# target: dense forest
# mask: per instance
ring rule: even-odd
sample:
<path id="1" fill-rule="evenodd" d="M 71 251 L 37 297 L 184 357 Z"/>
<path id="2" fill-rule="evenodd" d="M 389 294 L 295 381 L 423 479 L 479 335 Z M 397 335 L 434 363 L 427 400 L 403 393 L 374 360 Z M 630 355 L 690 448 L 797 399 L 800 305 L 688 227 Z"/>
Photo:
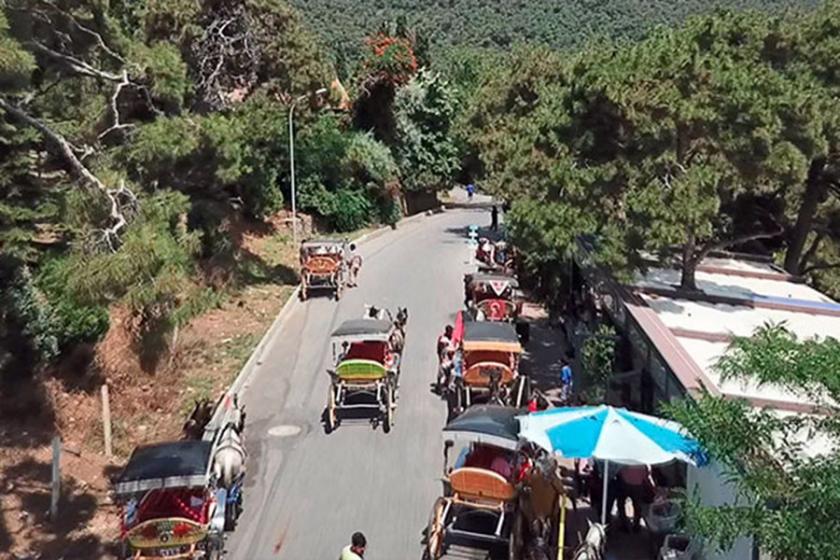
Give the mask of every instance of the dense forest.
<path id="1" fill-rule="evenodd" d="M 300 10 L 306 22 L 321 36 L 323 43 L 331 48 L 342 61 L 358 59 L 363 38 L 374 24 L 403 17 L 423 34 L 434 50 L 444 50 L 451 46 L 478 48 L 507 48 L 520 43 L 539 43 L 563 50 L 578 47 L 596 37 L 615 39 L 638 39 L 656 25 L 672 25 L 683 22 L 690 16 L 707 13 L 717 7 L 738 10 L 754 9 L 778 12 L 790 8 L 818 6 L 819 0 L 720 0 L 716 2 L 701 0 L 576 0 L 567 2 L 518 0 L 434 0 L 419 2 L 411 0 L 290 0 Z"/>
<path id="2" fill-rule="evenodd" d="M 633 45 L 599 44 L 568 57 L 546 48 L 523 48 L 484 81 L 462 121 L 462 132 L 479 160 L 486 187 L 514 203 L 511 219 L 512 232 L 528 250 L 535 272 L 562 259 L 575 249 L 575 238 L 584 233 L 598 237 L 598 257 L 615 271 L 631 272 L 645 265 L 646 255 L 653 253 L 680 262 L 683 289 L 695 290 L 694 269 L 701 258 L 718 249 L 737 249 L 773 254 L 790 274 L 806 276 L 825 290 L 837 293 L 838 244 L 837 213 L 840 188 L 838 88 L 838 4 L 832 3 L 811 15 L 794 18 L 731 13 L 696 19 L 677 30 L 662 29 Z M 543 269 L 545 280 L 561 278 Z"/>

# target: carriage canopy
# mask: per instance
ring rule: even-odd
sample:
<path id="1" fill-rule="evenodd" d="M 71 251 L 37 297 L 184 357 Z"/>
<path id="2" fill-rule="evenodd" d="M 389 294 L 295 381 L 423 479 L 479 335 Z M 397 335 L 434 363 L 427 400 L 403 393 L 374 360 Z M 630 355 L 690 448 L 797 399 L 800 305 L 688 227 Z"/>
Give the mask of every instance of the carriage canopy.
<path id="1" fill-rule="evenodd" d="M 322 249 L 327 253 L 335 253 L 342 252 L 345 248 L 346 242 L 342 240 L 320 239 L 305 240 L 301 245 L 301 249 L 310 251 L 313 250 Z"/>
<path id="2" fill-rule="evenodd" d="M 519 409 L 494 405 L 481 405 L 472 407 L 444 427 L 443 434 L 445 440 L 456 440 L 460 442 L 486 444 L 512 450 L 516 449 L 519 437 L 519 422 L 516 417 L 523 413 Z"/>
<path id="3" fill-rule="evenodd" d="M 212 441 L 178 441 L 167 443 L 162 443 L 138 447 L 132 454 L 115 486 L 116 495 L 124 495 L 158 489 L 208 487 L 210 480 Z"/>
<path id="4" fill-rule="evenodd" d="M 480 271 L 470 275 L 470 281 L 475 284 L 481 284 L 504 283 L 515 289 L 519 287 L 518 280 L 514 277 L 509 275 L 489 272 Z"/>
<path id="5" fill-rule="evenodd" d="M 363 318 L 350 320 L 344 322 L 332 333 L 331 337 L 335 340 L 354 342 L 369 341 L 387 341 L 392 331 L 392 322 L 388 320 L 372 319 Z"/>
<path id="6" fill-rule="evenodd" d="M 464 330 L 462 347 L 464 351 L 496 351 L 514 353 L 522 353 L 522 348 L 515 327 L 511 324 L 499 322 L 471 321 L 473 322 L 464 322 Z"/>

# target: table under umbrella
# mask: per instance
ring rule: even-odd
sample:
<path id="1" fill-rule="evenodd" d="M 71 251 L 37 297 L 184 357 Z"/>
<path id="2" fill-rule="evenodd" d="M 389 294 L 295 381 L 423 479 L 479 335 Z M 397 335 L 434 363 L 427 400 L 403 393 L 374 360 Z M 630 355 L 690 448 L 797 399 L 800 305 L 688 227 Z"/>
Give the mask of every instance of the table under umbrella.
<path id="1" fill-rule="evenodd" d="M 597 459 L 605 462 L 603 477 L 604 484 L 602 502 L 602 523 L 606 522 L 607 489 L 609 462 L 636 465 L 656 465 L 678 460 L 697 466 L 704 464 L 706 459 L 701 447 L 679 423 L 610 406 L 598 406 L 557 408 L 517 417 L 520 423 L 520 436 L 561 457 L 572 459 Z"/>

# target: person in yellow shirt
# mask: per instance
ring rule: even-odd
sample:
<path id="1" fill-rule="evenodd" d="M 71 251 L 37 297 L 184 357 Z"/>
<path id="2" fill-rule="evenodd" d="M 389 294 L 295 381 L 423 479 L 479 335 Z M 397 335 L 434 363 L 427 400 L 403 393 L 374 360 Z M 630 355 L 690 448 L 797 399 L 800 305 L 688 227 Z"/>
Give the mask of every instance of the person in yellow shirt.
<path id="1" fill-rule="evenodd" d="M 351 538 L 351 544 L 347 546 L 343 549 L 339 560 L 363 560 L 366 547 L 366 539 L 362 532 L 355 532 Z"/>

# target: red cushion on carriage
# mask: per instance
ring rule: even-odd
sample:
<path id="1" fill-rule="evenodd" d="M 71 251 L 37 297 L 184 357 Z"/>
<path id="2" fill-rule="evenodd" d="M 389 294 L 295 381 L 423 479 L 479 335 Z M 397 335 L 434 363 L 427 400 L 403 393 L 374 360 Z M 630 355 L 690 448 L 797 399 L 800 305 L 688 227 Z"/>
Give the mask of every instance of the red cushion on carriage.
<path id="1" fill-rule="evenodd" d="M 192 489 L 168 489 L 151 491 L 140 504 L 138 510 L 138 523 L 153 519 L 172 517 L 182 517 L 205 525 L 208 521 L 208 516 L 211 500 L 202 487 Z"/>
<path id="2" fill-rule="evenodd" d="M 352 343 L 344 359 L 349 360 L 354 359 L 369 360 L 384 364 L 387 351 L 387 343 L 383 341 L 373 341 L 371 342 L 360 342 Z"/>

